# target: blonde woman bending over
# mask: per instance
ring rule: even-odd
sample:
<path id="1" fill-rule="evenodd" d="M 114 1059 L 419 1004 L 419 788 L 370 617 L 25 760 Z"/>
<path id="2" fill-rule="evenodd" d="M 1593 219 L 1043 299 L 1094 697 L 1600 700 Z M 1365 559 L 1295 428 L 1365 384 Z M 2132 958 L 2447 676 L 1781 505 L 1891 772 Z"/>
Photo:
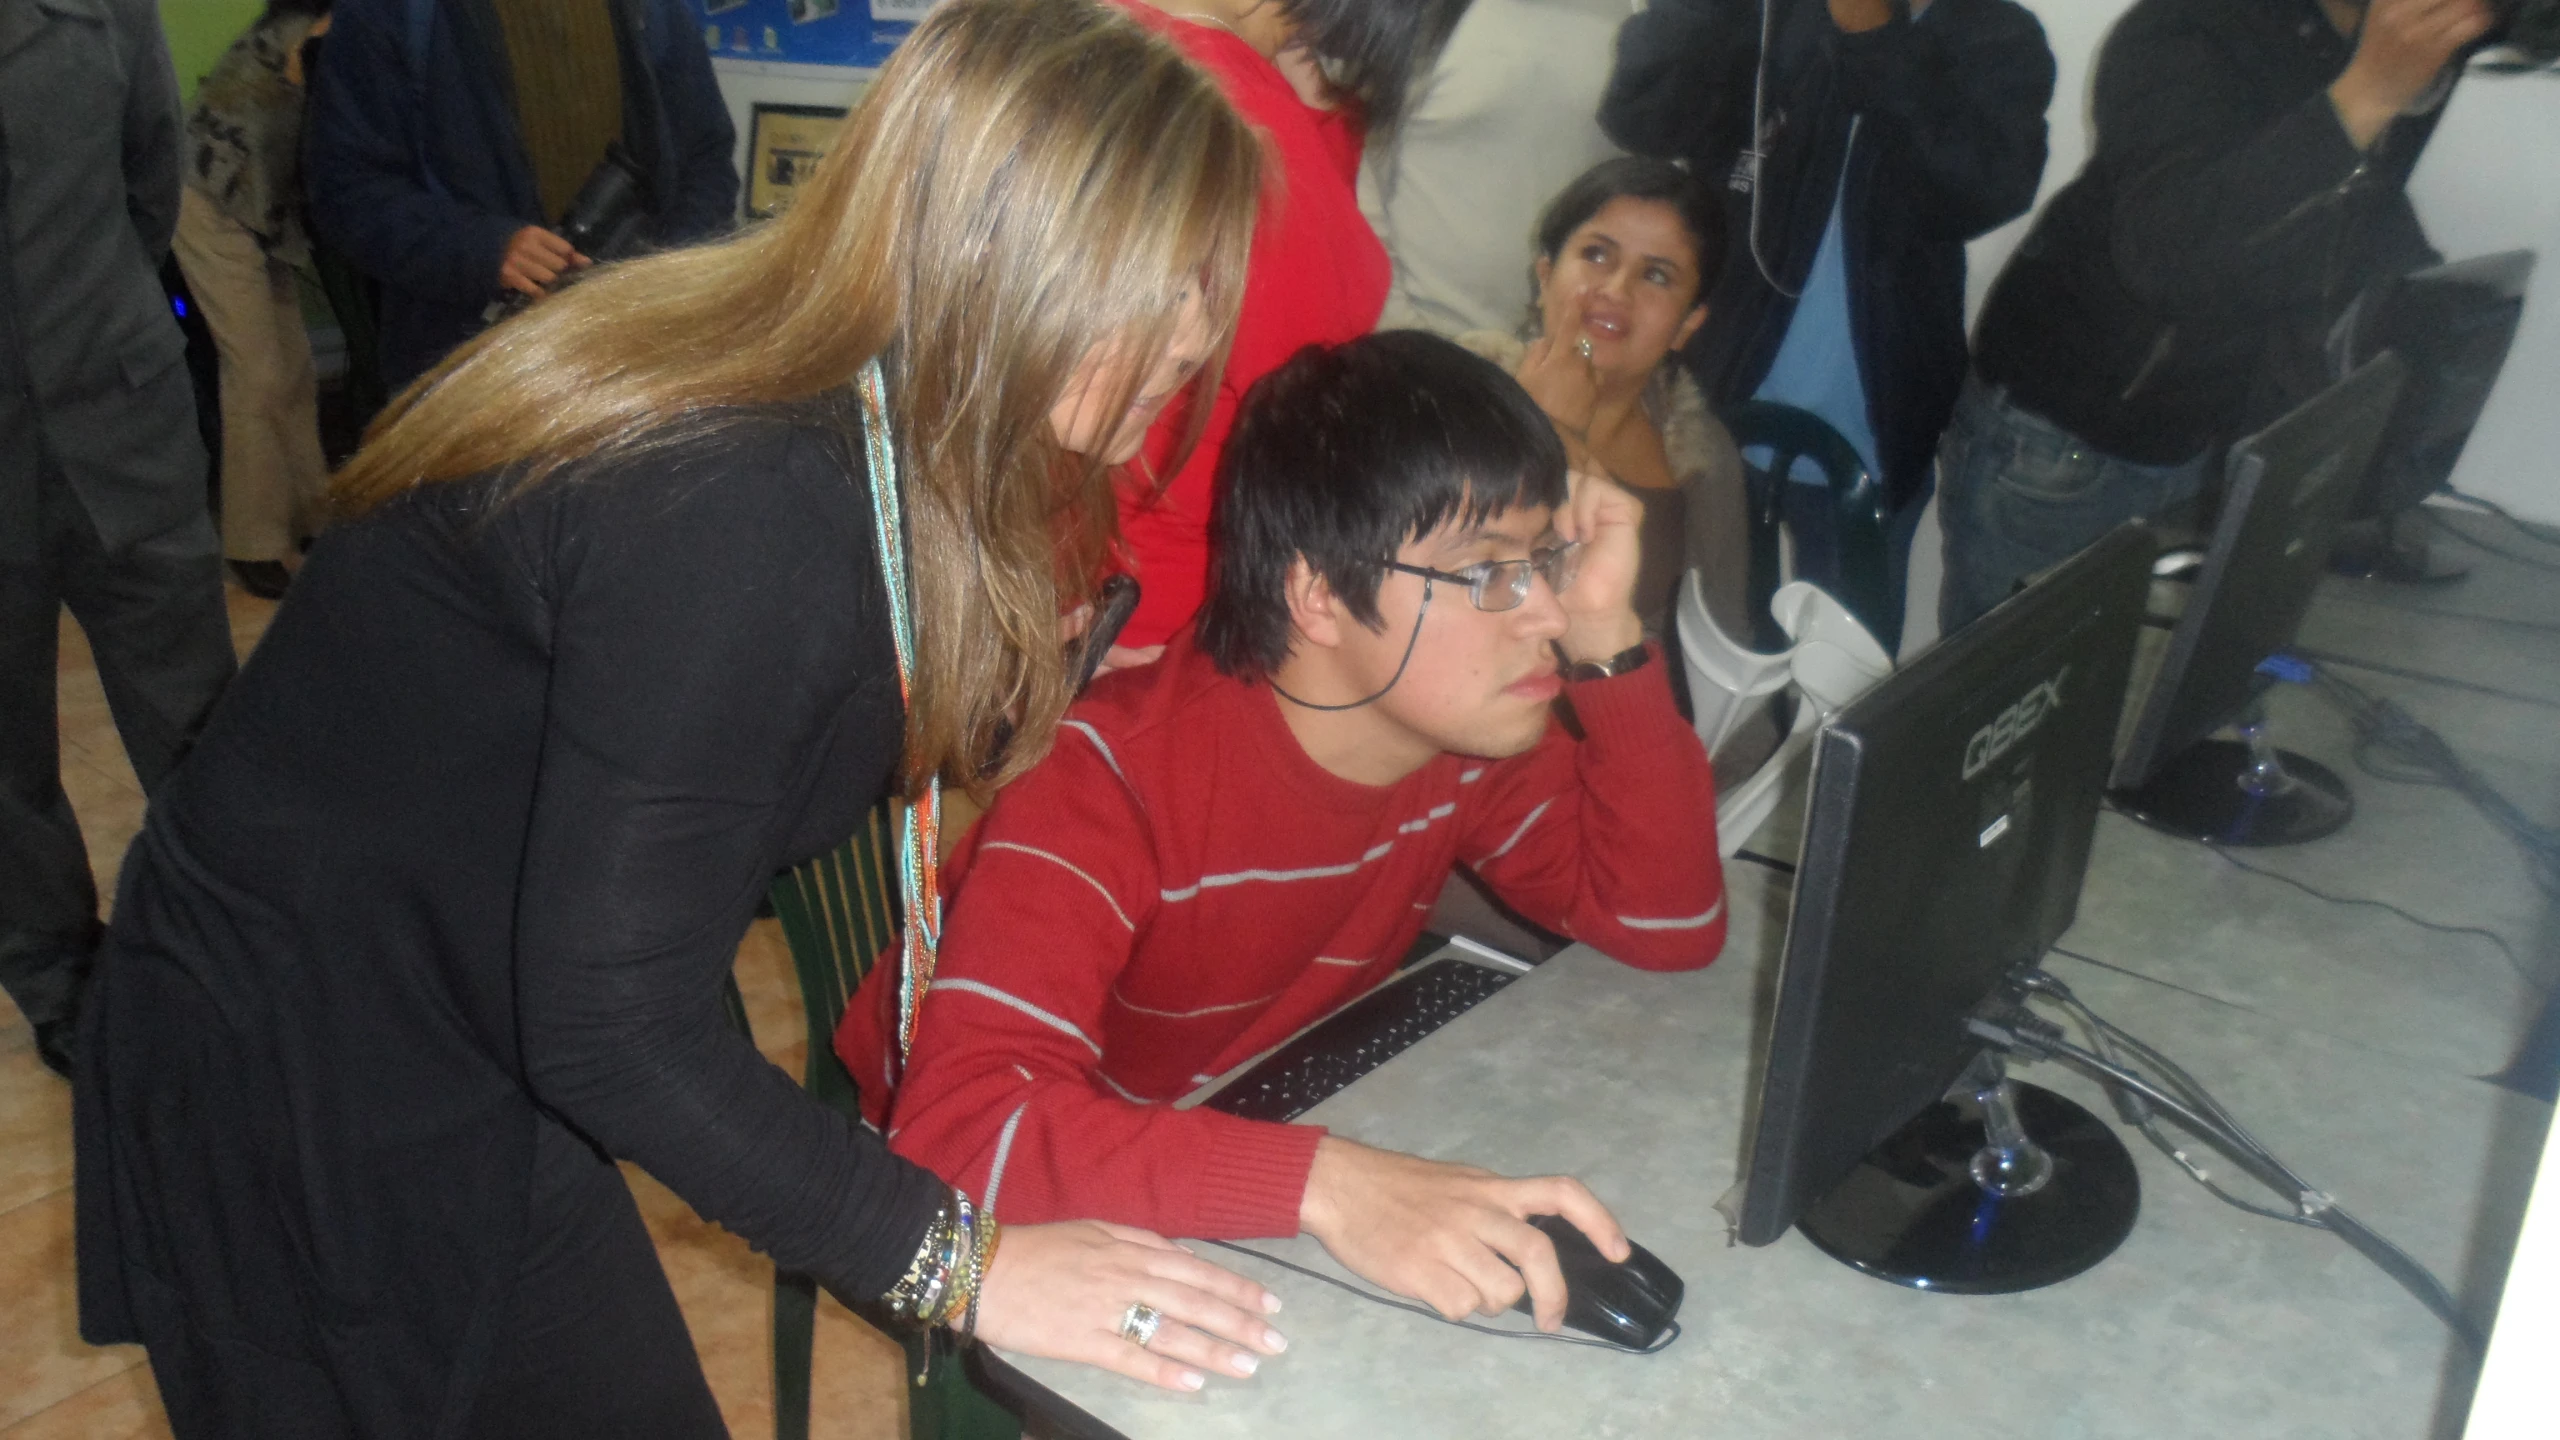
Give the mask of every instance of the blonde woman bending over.
<path id="1" fill-rule="evenodd" d="M 1258 144 L 1211 82 L 1138 24 L 1085 0 L 949 0 L 898 51 L 789 215 L 727 243 L 606 267 L 455 353 L 397 399 L 338 485 L 344 511 L 132 849 L 81 1052 L 77 1137 L 82 1326 L 94 1342 L 143 1342 L 178 1437 L 717 1436 L 726 1433 L 616 1160 L 637 1162 L 705 1215 L 838 1293 L 1003 1344 L 1192 1389 L 1278 1348 L 1263 1289 L 1140 1231 L 1073 1222 L 994 1233 L 959 1194 L 805 1094 L 724 1022 L 721 981 L 771 875 L 840 841 L 885 790 L 991 786 L 1039 759 L 1070 693 L 1058 618 L 1082 604 L 1113 527 L 1109 476 L 1172 395 L 1215 382 L 1252 231 Z M 911 682 L 903 682 L 899 620 L 912 621 Z"/>

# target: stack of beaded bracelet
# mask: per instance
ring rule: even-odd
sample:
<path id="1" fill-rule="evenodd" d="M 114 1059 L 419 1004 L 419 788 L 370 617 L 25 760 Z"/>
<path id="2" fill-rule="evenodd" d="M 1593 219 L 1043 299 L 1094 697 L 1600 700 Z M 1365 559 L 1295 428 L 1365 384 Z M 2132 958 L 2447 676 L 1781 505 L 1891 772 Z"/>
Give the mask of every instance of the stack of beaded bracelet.
<path id="1" fill-rule="evenodd" d="M 909 1268 L 883 1300 L 892 1314 L 927 1328 L 952 1326 L 964 1342 L 973 1338 L 980 1288 L 999 1241 L 999 1227 L 994 1218 L 979 1211 L 955 1188 L 935 1216 Z M 916 1384 L 925 1384 L 927 1374 L 920 1370 Z"/>

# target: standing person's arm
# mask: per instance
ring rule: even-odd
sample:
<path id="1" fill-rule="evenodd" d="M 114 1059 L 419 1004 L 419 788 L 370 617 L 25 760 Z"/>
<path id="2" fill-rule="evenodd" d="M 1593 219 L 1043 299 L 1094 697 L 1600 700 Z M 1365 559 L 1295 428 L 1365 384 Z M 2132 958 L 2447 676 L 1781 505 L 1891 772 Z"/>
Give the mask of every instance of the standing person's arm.
<path id="1" fill-rule="evenodd" d="M 1615 63 L 1596 119 L 1611 140 L 1635 154 L 1691 160 L 1710 184 L 1722 183 L 1721 166 L 1750 141 L 1753 63 L 1760 49 L 1757 0 L 1657 0 L 1624 22 L 1617 37 Z"/>
<path id="2" fill-rule="evenodd" d="M 117 0 L 115 15 L 129 59 L 125 114 L 122 119 L 122 151 L 128 213 L 147 255 L 156 263 L 167 256 L 175 231 L 181 190 L 180 168 L 183 138 L 176 76 L 156 12 L 141 0 Z"/>
<path id="3" fill-rule="evenodd" d="M 667 198 L 657 225 L 657 239 L 666 245 L 684 244 L 714 236 L 728 229 L 735 220 L 740 181 L 734 157 L 736 132 L 699 31 L 681 0 L 664 0 L 657 8 L 653 52 L 660 97 L 672 140 L 676 172 L 663 187 Z"/>
<path id="4" fill-rule="evenodd" d="M 2046 113 L 2055 85 L 2055 63 L 2038 22 L 2024 10 L 2004 2 L 1969 9 L 1953 0 L 1941 0 L 1924 19 L 1914 20 L 1907 8 L 1864 0 L 1885 18 L 1854 31 L 1840 26 L 1831 38 L 1842 101 L 1847 107 L 1894 125 L 1909 145 L 1905 157 L 1919 169 L 1925 210 L 1917 218 L 1926 229 L 1948 239 L 1969 240 L 2027 211 L 2034 201 L 2047 156 Z M 1835 18 L 1859 0 L 1834 0 Z"/>
<path id="5" fill-rule="evenodd" d="M 2224 37 L 2190 20 L 2121 29 L 2101 56 L 2096 85 L 2097 152 L 2092 161 L 2127 175 L 2113 215 L 2112 254 L 2127 284 L 2143 301 L 2173 316 L 2264 313 L 2319 299 L 2333 279 L 2324 261 L 2358 208 L 2348 202 L 2367 181 L 2367 156 L 2331 86 L 2269 122 L 2260 119 L 2254 69 L 2232 54 Z M 2367 40 L 2338 83 L 2353 89 L 2368 48 L 2388 52 L 2390 12 L 2441 7 L 2477 11 L 2477 0 L 2373 0 Z M 2410 64 L 2432 78 L 2459 46 L 2442 45 L 2432 68 Z"/>
<path id="6" fill-rule="evenodd" d="M 467 301 L 494 293 L 516 236 L 532 228 L 516 217 L 487 212 L 440 192 L 421 172 L 426 115 L 420 114 L 405 33 L 409 0 L 339 0 L 325 58 L 311 78 L 304 153 L 307 217 L 315 235 L 375 279 L 417 295 Z"/>

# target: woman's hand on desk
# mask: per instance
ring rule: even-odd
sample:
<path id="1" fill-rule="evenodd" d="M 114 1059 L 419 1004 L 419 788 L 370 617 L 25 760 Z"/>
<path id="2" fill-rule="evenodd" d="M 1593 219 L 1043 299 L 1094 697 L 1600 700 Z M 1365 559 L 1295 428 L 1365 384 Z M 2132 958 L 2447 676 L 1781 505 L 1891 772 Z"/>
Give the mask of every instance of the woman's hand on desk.
<path id="1" fill-rule="evenodd" d="M 1089 1364 L 1172 1390 L 1199 1390 L 1204 1370 L 1237 1377 L 1253 1375 L 1261 1356 L 1278 1354 L 1286 1343 L 1265 1317 L 1279 1308 L 1278 1298 L 1258 1284 L 1204 1260 L 1154 1233 L 1099 1221 L 1005 1227 L 981 1291 L 977 1335 L 991 1344 L 1022 1353 Z M 1144 1349 L 1122 1336 L 1118 1330 L 1133 1303 L 1152 1307 L 1164 1319 Z"/>
<path id="2" fill-rule="evenodd" d="M 1431 1306 L 1447 1319 L 1507 1311 L 1527 1290 L 1538 1327 L 1551 1333 L 1561 1327 L 1567 1291 L 1550 1241 L 1526 1221 L 1530 1215 L 1559 1214 L 1582 1231 L 1612 1261 L 1626 1259 L 1629 1246 L 1613 1215 L 1581 1183 L 1568 1177 L 1506 1178 L 1472 1167 L 1430 1161 L 1327 1136 L 1318 1146 L 1301 1207 L 1301 1228 L 1321 1241 L 1337 1261 L 1374 1284 Z"/>

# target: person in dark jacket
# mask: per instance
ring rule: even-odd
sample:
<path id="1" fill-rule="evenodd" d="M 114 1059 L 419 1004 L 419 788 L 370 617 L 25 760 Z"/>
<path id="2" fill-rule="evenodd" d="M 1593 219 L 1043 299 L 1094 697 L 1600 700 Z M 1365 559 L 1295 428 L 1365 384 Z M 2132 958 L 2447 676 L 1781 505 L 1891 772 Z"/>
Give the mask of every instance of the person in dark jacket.
<path id="1" fill-rule="evenodd" d="M 148 0 L 96 0 L 80 6 L 0 2 L 0 982 L 34 1028 L 40 1058 L 65 1075 L 73 1064 L 74 1017 L 99 939 L 97 896 L 80 828 L 62 785 L 56 689 L 60 616 L 66 605 L 86 636 L 126 753 L 145 792 L 157 793 L 234 672 L 217 539 L 207 510 L 206 467 L 181 334 L 157 275 L 178 220 L 182 139 L 176 84 L 156 13 Z"/>
<path id="2" fill-rule="evenodd" d="M 1688 359 L 1713 405 L 1763 398 L 1813 410 L 1851 441 L 1877 476 L 1898 516 L 1891 591 L 1898 607 L 1910 530 L 1931 490 L 1933 454 L 1965 374 L 1965 243 L 2026 211 L 2041 180 L 2055 67 L 2039 23 L 2013 0 L 1659 0 L 1624 25 L 1600 123 L 1633 152 L 1680 159 L 1725 191 L 1734 246 Z M 1829 566 L 1814 490 L 1789 487 L 1801 571 L 1819 581 Z"/>
<path id="3" fill-rule="evenodd" d="M 562 213 L 616 140 L 646 176 L 647 218 L 641 238 L 650 247 L 672 247 L 717 234 L 732 222 L 739 183 L 733 155 L 735 135 L 697 26 L 677 0 L 345 0 L 312 85 L 306 156 L 309 219 L 316 237 L 382 284 L 382 369 L 386 384 L 399 389 L 480 328 L 491 302 L 507 291 L 535 297 L 589 260 L 558 233 Z"/>
<path id="4" fill-rule="evenodd" d="M 2189 520 L 2216 448 L 2316 389 L 2321 335 L 2371 281 L 2436 260 L 2403 188 L 2433 130 L 2456 73 L 2449 63 L 2491 23 L 2477 0 L 2141 0 L 2114 30 L 2097 64 L 2094 149 L 2085 170 L 2054 197 L 1993 288 L 1978 329 L 1975 362 L 1942 463 L 1946 575 L 1940 623 L 1950 631 L 1990 609 L 2027 575 L 2062 561 L 2124 519 Z"/>

